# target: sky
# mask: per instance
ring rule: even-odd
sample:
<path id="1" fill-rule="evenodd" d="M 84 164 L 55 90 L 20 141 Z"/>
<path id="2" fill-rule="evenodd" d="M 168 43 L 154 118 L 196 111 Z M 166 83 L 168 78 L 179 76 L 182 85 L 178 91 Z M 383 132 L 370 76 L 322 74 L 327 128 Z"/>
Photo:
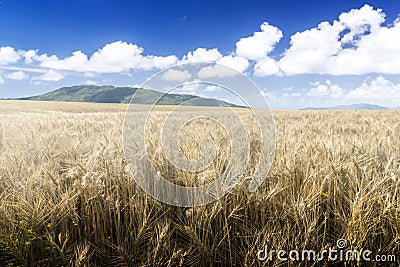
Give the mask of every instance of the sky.
<path id="1" fill-rule="evenodd" d="M 210 61 L 225 65 L 243 73 L 253 80 L 263 93 L 272 108 L 297 108 L 359 103 L 368 103 L 394 107 L 400 105 L 400 2 L 391 0 L 369 1 L 344 0 L 330 1 L 210 1 L 186 0 L 142 1 L 102 0 L 42 1 L 0 0 L 0 99 L 36 95 L 65 86 L 81 84 L 128 86 L 140 86 L 148 77 L 161 70 L 182 63 L 202 61 Z M 209 96 L 232 102 L 236 101 L 232 95 L 208 88 Z M 206 93 L 195 86 L 186 86 L 181 92 L 202 95 Z"/>

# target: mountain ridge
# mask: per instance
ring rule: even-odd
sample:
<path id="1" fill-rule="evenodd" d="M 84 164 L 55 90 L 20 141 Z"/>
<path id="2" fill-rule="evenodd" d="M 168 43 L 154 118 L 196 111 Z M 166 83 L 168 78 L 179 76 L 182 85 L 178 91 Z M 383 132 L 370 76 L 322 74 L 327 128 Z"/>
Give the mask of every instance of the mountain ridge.
<path id="1" fill-rule="evenodd" d="M 52 101 L 71 102 L 113 103 L 122 103 L 126 104 L 130 103 L 132 95 L 136 93 L 133 104 L 153 104 L 157 101 L 157 105 L 173 105 L 196 106 L 229 107 L 239 107 L 238 105 L 215 99 L 186 94 L 164 94 L 160 92 L 148 89 L 132 87 L 118 87 L 110 85 L 97 86 L 95 85 L 75 85 L 77 86 L 63 87 L 40 95 L 18 98 L 14 98 L 14 100 Z"/>
<path id="2" fill-rule="evenodd" d="M 301 110 L 399 110 L 400 106 L 396 107 L 388 107 L 377 105 L 365 103 L 359 103 L 357 104 L 344 105 L 340 105 L 329 107 L 308 107 L 300 109 Z"/>

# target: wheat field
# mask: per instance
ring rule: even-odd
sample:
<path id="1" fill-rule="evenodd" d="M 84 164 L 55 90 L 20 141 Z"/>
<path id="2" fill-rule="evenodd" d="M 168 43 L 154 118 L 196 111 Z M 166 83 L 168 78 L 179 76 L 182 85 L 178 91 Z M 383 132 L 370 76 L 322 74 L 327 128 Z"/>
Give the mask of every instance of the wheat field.
<path id="1" fill-rule="evenodd" d="M 122 128 L 126 105 L 101 104 L 0 101 L 0 266 L 285 266 L 326 266 L 332 263 L 326 260 L 319 262 L 281 262 L 277 259 L 258 261 L 256 253 L 266 245 L 276 250 L 311 249 L 318 251 L 335 244 L 338 239 L 346 239 L 352 249 L 369 249 L 375 253 L 398 255 L 396 265 L 400 263 L 400 111 L 273 111 L 276 127 L 276 144 L 275 161 L 263 185 L 254 193 L 248 193 L 246 180 L 239 184 L 233 191 L 214 203 L 194 208 L 182 208 L 160 203 L 143 192 L 127 170 L 122 147 Z M 336 266 L 353 266 L 365 264 L 354 262 L 338 262 Z M 224 159 L 213 167 L 217 173 L 224 167 Z M 186 155 L 190 158 L 191 143 L 187 141 Z M 160 156 L 155 158 L 156 162 L 165 159 Z M 195 131 L 187 131 L 187 136 Z"/>

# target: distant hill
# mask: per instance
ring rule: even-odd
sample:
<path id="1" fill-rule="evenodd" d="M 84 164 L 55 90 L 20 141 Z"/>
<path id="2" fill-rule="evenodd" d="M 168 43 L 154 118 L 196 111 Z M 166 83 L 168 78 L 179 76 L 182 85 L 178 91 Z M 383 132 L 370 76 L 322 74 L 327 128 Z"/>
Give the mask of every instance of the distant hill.
<path id="1" fill-rule="evenodd" d="M 236 105 L 226 102 L 210 98 L 205 98 L 197 96 L 185 94 L 166 94 L 156 91 L 145 89 L 129 87 L 99 86 L 89 85 L 77 85 L 79 86 L 65 87 L 37 96 L 18 98 L 18 100 L 52 101 L 75 102 L 115 103 L 129 103 L 133 94 L 136 93 L 134 104 L 152 104 L 159 98 L 158 105 L 172 105 L 199 106 L 228 107 L 237 107 Z"/>
<path id="2" fill-rule="evenodd" d="M 397 108 L 390 108 L 377 105 L 375 105 L 364 103 L 360 103 L 358 104 L 346 105 L 342 105 L 330 107 L 308 107 L 300 110 L 386 110 L 399 109 Z"/>

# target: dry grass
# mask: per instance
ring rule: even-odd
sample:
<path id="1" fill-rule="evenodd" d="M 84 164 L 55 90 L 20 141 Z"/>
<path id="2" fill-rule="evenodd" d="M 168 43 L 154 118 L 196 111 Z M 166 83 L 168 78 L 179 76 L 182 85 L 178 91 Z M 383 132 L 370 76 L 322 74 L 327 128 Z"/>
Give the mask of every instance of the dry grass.
<path id="1" fill-rule="evenodd" d="M 280 261 L 263 262 L 257 261 L 257 252 L 266 244 L 273 249 L 313 249 L 319 251 L 342 238 L 349 240 L 353 249 L 369 249 L 375 253 L 394 254 L 400 258 L 400 126 L 400 111 L 274 111 L 277 128 L 277 146 L 275 162 L 265 183 L 255 193 L 249 194 L 245 183 L 240 184 L 234 192 L 214 203 L 197 208 L 178 208 L 162 204 L 152 199 L 137 187 L 126 169 L 122 149 L 121 138 L 124 115 L 122 106 L 102 105 L 64 104 L 59 112 L 59 104 L 33 102 L 27 107 L 23 102 L 1 101 L 0 132 L 2 138 L 0 160 L 0 266 L 234 266 L 280 265 Z M 312 263 L 298 262 L 294 265 L 309 265 Z"/>

